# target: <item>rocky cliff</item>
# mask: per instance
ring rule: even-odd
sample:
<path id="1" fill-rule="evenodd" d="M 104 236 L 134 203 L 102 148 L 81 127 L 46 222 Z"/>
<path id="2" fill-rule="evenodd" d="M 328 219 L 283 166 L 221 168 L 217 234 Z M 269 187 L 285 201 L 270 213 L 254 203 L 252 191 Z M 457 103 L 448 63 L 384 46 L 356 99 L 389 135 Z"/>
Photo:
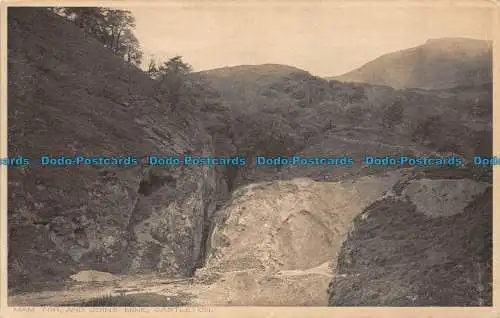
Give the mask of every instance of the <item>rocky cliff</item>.
<path id="1" fill-rule="evenodd" d="M 24 168 L 9 168 L 9 282 L 11 286 L 56 280 L 82 268 L 92 268 L 112 272 L 159 272 L 171 275 L 189 275 L 200 263 L 204 254 L 204 229 L 219 200 L 225 197 L 225 182 L 220 173 L 209 167 L 161 168 L 142 166 L 101 168 L 92 166 L 43 167 L 35 163 Z M 10 8 L 9 13 L 9 73 L 9 156 L 21 155 L 36 158 L 42 155 L 121 155 L 142 158 L 145 154 L 173 155 L 184 153 L 206 155 L 216 153 L 211 135 L 201 125 L 202 120 L 186 110 L 179 112 L 171 111 L 167 103 L 160 103 L 152 97 L 153 81 L 141 71 L 113 56 L 102 46 L 66 20 L 42 9 Z"/>

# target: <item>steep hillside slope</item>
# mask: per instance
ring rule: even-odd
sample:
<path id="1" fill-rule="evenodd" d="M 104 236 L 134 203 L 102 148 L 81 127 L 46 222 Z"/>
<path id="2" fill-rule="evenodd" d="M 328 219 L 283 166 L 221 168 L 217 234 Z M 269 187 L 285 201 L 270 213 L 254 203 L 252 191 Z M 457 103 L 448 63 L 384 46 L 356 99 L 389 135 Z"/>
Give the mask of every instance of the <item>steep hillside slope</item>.
<path id="1" fill-rule="evenodd" d="M 355 219 L 352 231 L 343 245 L 338 262 L 338 274 L 330 284 L 330 306 L 492 306 L 492 205 L 493 201 L 491 182 L 477 182 L 466 179 L 448 179 L 438 171 L 433 177 L 424 175 L 400 185 L 386 197 L 374 203 Z"/>
<path id="2" fill-rule="evenodd" d="M 463 38 L 445 38 L 428 40 L 424 45 L 384 55 L 368 63 L 357 69 L 340 76 L 331 78 L 339 81 L 352 82 L 359 82 L 382 85 L 386 85 L 396 88 L 409 88 L 440 89 L 466 85 L 478 85 L 491 81 L 492 77 L 491 73 L 492 51 L 491 43 L 486 41 Z"/>
<path id="3" fill-rule="evenodd" d="M 14 287 L 33 286 L 66 277 L 80 269 L 92 268 L 112 272 L 160 272 L 172 275 L 189 275 L 203 258 L 202 233 L 218 199 L 226 194 L 221 180 L 213 169 L 204 167 L 158 168 L 141 166 L 119 167 L 85 166 L 43 167 L 36 163 L 40 155 L 133 156 L 140 159 L 147 154 L 175 155 L 186 152 L 202 155 L 214 152 L 211 139 L 192 112 L 185 110 L 191 105 L 184 105 L 179 112 L 172 111 L 167 103 L 160 103 L 152 97 L 153 83 L 144 73 L 117 58 L 71 23 L 42 9 L 10 8 L 9 13 L 8 75 L 9 79 L 9 156 L 21 155 L 34 158 L 34 163 L 26 168 L 9 168 L 9 284 Z"/>

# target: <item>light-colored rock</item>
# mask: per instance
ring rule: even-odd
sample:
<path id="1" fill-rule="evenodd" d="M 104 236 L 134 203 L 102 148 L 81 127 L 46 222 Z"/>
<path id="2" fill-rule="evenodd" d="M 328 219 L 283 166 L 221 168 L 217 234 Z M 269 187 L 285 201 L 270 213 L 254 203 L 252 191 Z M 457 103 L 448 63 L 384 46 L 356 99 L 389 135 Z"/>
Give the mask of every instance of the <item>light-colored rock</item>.
<path id="1" fill-rule="evenodd" d="M 102 282 L 113 281 L 118 280 L 118 277 L 110 273 L 92 270 L 84 270 L 86 271 L 81 271 L 76 274 L 71 276 L 71 280 L 72 279 L 79 282 Z"/>
<path id="2" fill-rule="evenodd" d="M 278 181 L 250 185 L 235 192 L 232 203 L 223 212 L 211 238 L 212 253 L 206 265 L 209 270 L 224 272 L 252 269 L 275 271 L 284 270 L 302 270 L 315 267 L 335 259 L 344 238 L 351 226 L 352 220 L 366 207 L 391 188 L 400 176 L 397 171 L 384 177 L 378 176 L 363 177 L 354 182 L 316 182 L 309 179 L 296 179 L 289 181 Z"/>

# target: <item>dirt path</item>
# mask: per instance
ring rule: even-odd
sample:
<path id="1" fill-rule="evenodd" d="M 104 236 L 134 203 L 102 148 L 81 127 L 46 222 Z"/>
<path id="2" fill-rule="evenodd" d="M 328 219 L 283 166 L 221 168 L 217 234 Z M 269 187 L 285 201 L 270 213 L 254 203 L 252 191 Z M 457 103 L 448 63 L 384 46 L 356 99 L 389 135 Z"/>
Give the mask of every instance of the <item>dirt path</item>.
<path id="1" fill-rule="evenodd" d="M 305 270 L 283 270 L 278 273 L 278 275 L 287 276 L 300 276 L 304 275 L 315 274 L 331 278 L 333 278 L 333 271 L 330 266 L 330 262 L 325 262 L 325 263 L 320 265 L 320 266 Z"/>
<path id="2" fill-rule="evenodd" d="M 139 298 L 150 297 L 144 295 L 155 295 L 164 296 L 165 301 L 183 298 L 188 306 L 240 305 L 253 294 L 259 295 L 256 289 L 258 285 L 265 290 L 265 299 L 260 300 L 261 305 L 283 305 L 296 306 L 298 298 L 305 298 L 305 305 L 326 305 L 326 297 L 307 297 L 306 293 L 311 287 L 320 284 L 322 293 L 326 293 L 327 286 L 332 277 L 331 271 L 328 270 L 328 264 L 324 264 L 318 267 L 306 270 L 293 270 L 283 271 L 273 274 L 256 275 L 253 270 L 228 272 L 223 274 L 221 279 L 214 283 L 204 283 L 196 279 L 158 279 L 154 281 L 147 281 L 138 277 L 122 276 L 119 281 L 103 283 L 99 286 L 91 283 L 79 283 L 63 291 L 48 291 L 20 294 L 9 297 L 9 306 L 47 306 L 74 305 L 78 306 L 87 301 L 108 295 L 122 297 L 126 295 Z M 268 287 L 262 282 L 269 282 Z M 163 302 L 157 306 L 164 306 Z M 248 278 L 254 282 L 248 282 Z M 302 294 L 296 292 L 302 290 Z M 241 283 L 245 283 L 244 287 Z"/>

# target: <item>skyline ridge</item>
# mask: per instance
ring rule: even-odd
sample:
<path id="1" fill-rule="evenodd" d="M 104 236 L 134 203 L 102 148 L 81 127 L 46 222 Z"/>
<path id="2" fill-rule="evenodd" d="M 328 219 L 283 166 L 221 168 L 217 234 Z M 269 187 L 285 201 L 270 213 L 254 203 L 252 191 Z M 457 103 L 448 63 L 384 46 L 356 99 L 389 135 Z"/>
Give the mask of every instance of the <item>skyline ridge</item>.
<path id="1" fill-rule="evenodd" d="M 454 40 L 462 40 L 474 42 L 485 42 L 492 46 L 492 40 L 486 40 L 482 39 L 467 37 L 442 37 L 438 38 L 430 38 L 421 44 L 415 46 L 403 48 L 395 51 L 390 51 L 379 56 L 373 59 L 369 60 L 357 67 L 341 74 L 322 76 L 315 74 L 308 70 L 294 65 L 274 62 L 270 62 L 255 64 L 244 64 L 224 65 L 224 66 L 207 69 L 200 70 L 196 70 L 192 73 L 200 73 L 240 67 L 246 67 L 269 66 L 280 66 L 294 68 L 300 71 L 303 71 L 309 73 L 314 76 L 316 76 L 327 79 L 333 79 L 345 75 L 365 66 L 366 65 L 386 56 L 396 53 L 418 48 L 433 42 L 445 41 Z"/>

